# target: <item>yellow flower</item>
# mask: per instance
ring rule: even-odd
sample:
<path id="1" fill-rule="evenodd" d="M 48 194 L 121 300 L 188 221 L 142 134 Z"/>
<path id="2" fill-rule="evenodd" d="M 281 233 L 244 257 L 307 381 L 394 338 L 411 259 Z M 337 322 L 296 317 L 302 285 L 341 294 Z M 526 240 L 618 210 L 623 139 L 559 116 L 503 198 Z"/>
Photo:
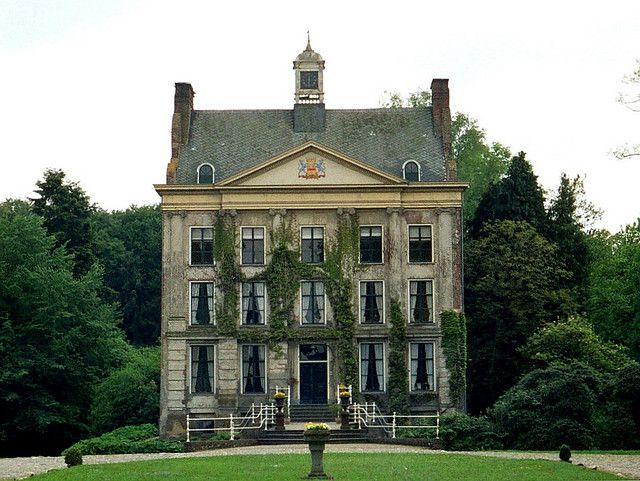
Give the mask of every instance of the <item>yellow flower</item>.
<path id="1" fill-rule="evenodd" d="M 330 430 L 329 426 L 325 423 L 320 423 L 310 422 L 305 424 L 305 429 L 309 431 L 317 431 L 326 430 L 326 431 Z"/>

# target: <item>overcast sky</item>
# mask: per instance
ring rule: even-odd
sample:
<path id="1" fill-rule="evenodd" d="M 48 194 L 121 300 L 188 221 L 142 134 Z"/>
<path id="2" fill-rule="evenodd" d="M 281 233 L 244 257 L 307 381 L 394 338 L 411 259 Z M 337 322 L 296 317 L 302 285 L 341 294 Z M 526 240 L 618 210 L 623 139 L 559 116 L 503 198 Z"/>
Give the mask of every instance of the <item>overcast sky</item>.
<path id="1" fill-rule="evenodd" d="M 454 1 L 334 2 L 268 1 L 46 0 L 0 0 L 0 147 L 0 198 L 33 196 L 35 184 L 46 168 L 61 168 L 103 208 L 114 209 L 160 201 L 151 184 L 164 182 L 166 165 L 170 157 L 170 135 L 174 82 L 193 83 L 196 109 L 241 108 L 292 108 L 294 90 L 293 59 L 306 45 L 306 31 L 311 30 L 312 47 L 326 59 L 325 86 L 327 108 L 377 108 L 385 91 L 409 92 L 428 87 L 433 77 L 450 78 L 451 107 L 478 120 L 490 139 L 506 144 L 515 152 L 525 150 L 546 190 L 556 189 L 561 173 L 586 174 L 587 197 L 605 211 L 601 225 L 615 231 L 640 216 L 640 157 L 618 161 L 609 153 L 624 142 L 640 143 L 640 113 L 632 113 L 616 102 L 624 74 L 632 72 L 640 55 L 640 1 Z"/>

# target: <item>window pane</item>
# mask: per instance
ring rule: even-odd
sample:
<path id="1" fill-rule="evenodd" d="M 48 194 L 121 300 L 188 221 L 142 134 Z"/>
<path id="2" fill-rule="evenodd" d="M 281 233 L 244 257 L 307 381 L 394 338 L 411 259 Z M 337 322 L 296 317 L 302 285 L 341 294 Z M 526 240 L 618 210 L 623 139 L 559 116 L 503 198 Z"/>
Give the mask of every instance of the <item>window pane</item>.
<path id="1" fill-rule="evenodd" d="M 191 283 L 191 325 L 205 325 L 213 323 L 214 302 L 213 295 L 213 283 Z"/>
<path id="2" fill-rule="evenodd" d="M 198 178 L 198 184 L 209 184 L 213 183 L 213 170 L 211 166 L 207 165 L 203 165 L 199 167 Z"/>
<path id="3" fill-rule="evenodd" d="M 360 263 L 382 263 L 382 227 L 360 227 Z"/>
<path id="4" fill-rule="evenodd" d="M 301 230 L 301 255 L 303 263 L 320 263 L 324 261 L 324 254 L 323 250 L 324 244 L 324 229 L 320 227 L 303 227 Z"/>
<path id="5" fill-rule="evenodd" d="M 411 357 L 411 390 L 416 391 L 435 390 L 434 378 L 434 348 L 433 343 L 411 343 L 410 349 Z"/>
<path id="6" fill-rule="evenodd" d="M 409 316 L 410 322 L 420 323 L 433 322 L 433 285 L 431 280 L 421 280 L 419 281 L 410 281 L 409 289 L 410 295 Z"/>
<path id="7" fill-rule="evenodd" d="M 265 284 L 262 282 L 251 282 L 247 283 L 242 283 L 242 323 L 246 325 L 260 325 L 265 324 Z"/>
<path id="8" fill-rule="evenodd" d="M 264 229 L 260 227 L 256 228 L 243 227 L 241 230 L 242 244 L 242 264 L 256 264 L 260 265 L 264 263 Z"/>
<path id="9" fill-rule="evenodd" d="M 214 358 L 214 346 L 191 346 L 191 392 L 198 393 L 206 393 L 213 392 L 214 388 L 214 368 L 213 364 Z"/>
<path id="10" fill-rule="evenodd" d="M 404 176 L 405 180 L 410 181 L 419 181 L 419 172 L 418 165 L 414 162 L 406 162 L 404 170 Z"/>
<path id="11" fill-rule="evenodd" d="M 384 364 L 383 347 L 382 343 L 362 343 L 360 346 L 361 368 L 361 391 L 384 391 Z"/>
<path id="12" fill-rule="evenodd" d="M 213 228 L 191 228 L 191 264 L 196 265 L 209 265 L 213 264 Z"/>
<path id="13" fill-rule="evenodd" d="M 321 281 L 303 281 L 301 284 L 301 324 L 324 324 L 324 311 L 325 307 L 324 302 L 324 283 Z"/>
<path id="14" fill-rule="evenodd" d="M 409 226 L 409 262 L 432 262 L 432 249 L 431 226 Z"/>
<path id="15" fill-rule="evenodd" d="M 242 347 L 242 359 L 243 391 L 246 393 L 265 393 L 265 376 L 266 372 L 265 365 L 265 345 L 246 345 Z"/>
<path id="16" fill-rule="evenodd" d="M 327 361 L 327 349 L 325 344 L 300 344 L 300 361 Z"/>
<path id="17" fill-rule="evenodd" d="M 384 308 L 383 301 L 383 283 L 380 281 L 364 281 L 360 283 L 360 319 L 362 323 L 381 323 L 383 319 L 382 313 Z"/>

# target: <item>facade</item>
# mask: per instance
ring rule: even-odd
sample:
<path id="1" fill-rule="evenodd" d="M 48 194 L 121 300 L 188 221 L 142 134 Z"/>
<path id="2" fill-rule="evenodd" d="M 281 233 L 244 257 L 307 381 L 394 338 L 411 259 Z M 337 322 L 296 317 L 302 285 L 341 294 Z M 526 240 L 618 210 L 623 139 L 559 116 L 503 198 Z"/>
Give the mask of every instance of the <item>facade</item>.
<path id="1" fill-rule="evenodd" d="M 291 403 L 325 404 L 335 402 L 338 383 L 352 384 L 355 399 L 375 400 L 388 407 L 392 391 L 404 390 L 413 411 L 457 406 L 461 402 L 449 393 L 450 370 L 443 355 L 440 312 L 462 310 L 462 260 L 461 201 L 466 184 L 457 182 L 451 151 L 448 80 L 435 78 L 432 83 L 433 107 L 348 110 L 325 110 L 323 85 L 324 59 L 308 46 L 295 60 L 295 104 L 291 110 L 194 110 L 191 84 L 176 83 L 172 136 L 172 158 L 167 168 L 167 183 L 155 186 L 162 199 L 163 225 L 161 428 L 163 436 L 182 436 L 186 430 L 186 415 L 226 415 L 244 410 L 253 403 L 270 402 L 276 386 L 291 388 Z M 400 326 L 400 334 L 393 334 L 392 325 Z"/>

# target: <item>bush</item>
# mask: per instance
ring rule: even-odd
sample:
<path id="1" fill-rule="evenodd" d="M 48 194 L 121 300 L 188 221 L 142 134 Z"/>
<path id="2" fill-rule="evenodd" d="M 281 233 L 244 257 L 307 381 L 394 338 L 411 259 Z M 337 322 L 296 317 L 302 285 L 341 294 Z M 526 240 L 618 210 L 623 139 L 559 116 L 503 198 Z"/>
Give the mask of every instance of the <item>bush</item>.
<path id="1" fill-rule="evenodd" d="M 560 447 L 559 454 L 559 459 L 565 462 L 570 462 L 571 455 L 571 451 L 569 446 L 565 444 L 564 444 Z"/>
<path id="2" fill-rule="evenodd" d="M 83 460 L 81 451 L 77 447 L 73 446 L 66 450 L 62 453 L 64 457 L 65 464 L 69 467 L 75 466 L 83 464 Z"/>
<path id="3" fill-rule="evenodd" d="M 497 433 L 495 427 L 484 417 L 475 417 L 467 415 L 463 413 L 455 413 L 442 416 L 440 434 L 442 448 L 447 450 L 464 451 L 501 449 L 503 446 L 500 437 Z"/>
<path id="4" fill-rule="evenodd" d="M 76 448 L 84 455 L 95 454 L 118 454 L 141 453 L 170 452 L 182 452 L 184 449 L 182 442 L 162 440 L 158 438 L 158 430 L 154 425 L 148 424 L 123 427 L 102 435 L 103 436 L 83 440 L 75 444 L 69 449 Z"/>
<path id="5" fill-rule="evenodd" d="M 561 444 L 568 443 L 578 449 L 588 449 L 593 446 L 595 430 L 592 421 L 596 399 L 597 379 L 592 370 L 582 365 L 560 365 L 543 370 L 533 371 L 525 376 L 502 396 L 489 411 L 489 418 L 504 437 L 505 447 L 514 449 L 535 450 L 557 450 Z"/>
<path id="6" fill-rule="evenodd" d="M 132 349 L 123 367 L 114 371 L 102 382 L 95 388 L 90 417 L 93 433 L 100 434 L 124 426 L 152 423 L 157 421 L 159 409 L 160 357 L 159 348 L 142 348 Z"/>

